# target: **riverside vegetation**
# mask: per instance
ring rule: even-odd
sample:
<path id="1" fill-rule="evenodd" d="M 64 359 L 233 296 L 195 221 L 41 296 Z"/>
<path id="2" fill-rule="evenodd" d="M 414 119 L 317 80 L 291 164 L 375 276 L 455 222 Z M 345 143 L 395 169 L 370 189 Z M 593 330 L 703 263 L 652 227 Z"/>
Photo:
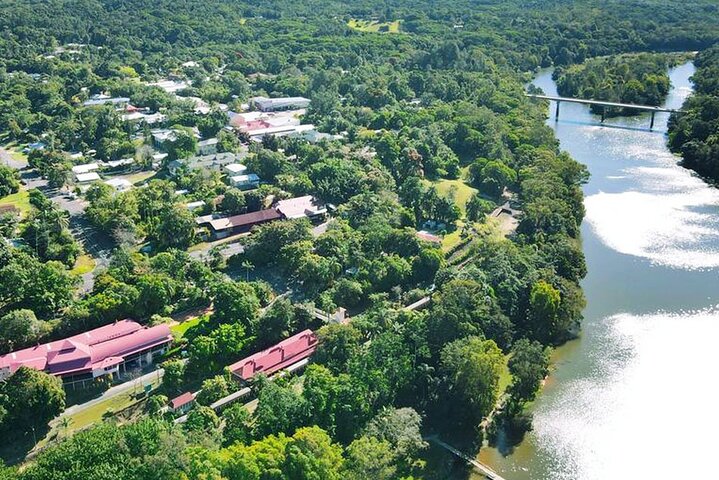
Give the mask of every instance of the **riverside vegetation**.
<path id="1" fill-rule="evenodd" d="M 116 246 L 108 265 L 95 272 L 93 289 L 80 295 L 71 268 L 81 249 L 68 231 L 67 215 L 37 191 L 30 191 L 31 213 L 18 222 L 3 216 L 1 235 L 24 242 L 0 242 L 0 348 L 5 352 L 79 332 L 130 316 L 149 324 L 186 309 L 214 307 L 178 341 L 187 352 L 187 363 L 169 357 L 161 391 L 147 399 L 145 419 L 124 425 L 108 422 L 63 440 L 22 467 L 1 470 L 0 479 L 234 479 L 442 478 L 445 465 L 427 465 L 423 433 L 434 430 L 478 446 L 482 439 L 480 424 L 506 392 L 505 422 L 527 427 L 526 410 L 548 370 L 548 349 L 577 335 L 585 301 L 579 284 L 586 272 L 579 236 L 586 169 L 562 152 L 544 120 L 544 106 L 526 100 L 522 85 L 537 66 L 578 64 L 591 57 L 637 51 L 705 49 L 718 40 L 716 2 L 693 0 L 675 6 L 652 0 L 639 4 L 585 0 L 559 5 L 543 2 L 431 3 L 409 0 L 394 3 L 311 1 L 304 2 L 144 1 L 25 2 L 7 0 L 0 3 L 0 125 L 5 142 L 45 142 L 48 148 L 30 154 L 30 164 L 56 187 L 66 185 L 73 160 L 65 152 L 91 149 L 106 160 L 130 156 L 147 163 L 148 131 L 136 136 L 110 107 L 83 108 L 82 101 L 100 91 L 129 97 L 133 105 L 159 111 L 181 132 L 169 148 L 169 159 L 188 157 L 195 147 L 190 128 L 218 135 L 221 150 L 237 151 L 240 139 L 221 131 L 228 118 L 217 104 L 237 108 L 252 95 L 305 95 L 313 100 L 304 118 L 330 134 L 346 133 L 345 143 L 270 138 L 252 147 L 248 161 L 267 183 L 254 192 L 241 193 L 202 171 L 182 171 L 175 179 L 155 178 L 144 187 L 115 195 L 101 185 L 85 193 L 87 220 Z M 309 193 L 338 206 L 331 226 L 316 237 L 305 220 L 270 223 L 253 230 L 242 254 L 226 263 L 218 254 L 201 262 L 185 251 L 197 242 L 194 222 L 182 203 L 205 199 L 208 212 L 240 213 L 259 209 L 270 198 L 285 198 Z M 217 414 L 207 405 L 231 389 L 222 367 L 306 327 L 317 328 L 321 345 L 303 375 L 252 384 L 258 402 L 252 414 L 241 404 Z M 0 432 L 3 438 L 28 438 L 64 409 L 65 393 L 52 377 L 22 368 L 0 387 Z M 523 213 L 511 240 L 490 233 L 481 214 L 504 202 L 508 195 Z M 196 116 L 191 105 L 145 83 L 170 73 L 186 76 L 189 92 L 212 105 L 208 116 Z M 175 426 L 158 413 L 169 397 L 201 385 L 204 394 L 184 425 Z M 443 249 L 418 239 L 416 232 L 428 219 L 442 223 L 462 241 Z M 310 314 L 308 303 L 327 311 L 344 306 L 355 314 L 348 325 L 323 325 Z M 477 189 L 462 211 L 450 191 L 440 194 L 435 183 L 457 179 Z M 265 279 L 279 278 L 299 294 L 274 301 L 279 293 Z M 2 169 L 0 194 L 17 190 L 17 176 Z M 432 305 L 424 311 L 406 311 L 401 307 L 431 293 Z M 398 26 L 391 31 L 358 31 L 355 21 Z M 77 43 L 76 54 L 56 48 Z"/>

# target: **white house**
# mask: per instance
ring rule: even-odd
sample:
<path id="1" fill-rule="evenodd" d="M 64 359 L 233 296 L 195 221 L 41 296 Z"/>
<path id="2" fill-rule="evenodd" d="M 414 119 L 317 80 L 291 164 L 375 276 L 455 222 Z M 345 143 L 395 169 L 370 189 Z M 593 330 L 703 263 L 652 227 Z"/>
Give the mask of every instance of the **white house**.
<path id="1" fill-rule="evenodd" d="M 327 211 L 326 207 L 317 199 L 310 195 L 279 201 L 275 204 L 275 209 L 282 214 L 284 218 L 291 219 L 304 218 L 306 217 L 311 219 L 325 215 Z"/>
<path id="2" fill-rule="evenodd" d="M 217 149 L 218 139 L 216 138 L 210 138 L 210 139 L 199 141 L 197 145 L 199 155 L 209 155 L 217 153 Z"/>
<path id="3" fill-rule="evenodd" d="M 223 167 L 224 172 L 231 176 L 235 176 L 245 174 L 247 168 L 245 165 L 237 163 L 231 163 Z"/>
<path id="4" fill-rule="evenodd" d="M 250 189 L 258 187 L 260 179 L 255 173 L 249 173 L 251 174 L 246 174 L 230 177 L 230 184 L 234 187 L 242 189 Z"/>
<path id="5" fill-rule="evenodd" d="M 308 107 L 310 103 L 310 99 L 302 97 L 267 98 L 262 96 L 250 98 L 250 104 L 255 108 L 262 111 L 275 111 L 295 109 L 299 109 Z"/>
<path id="6" fill-rule="evenodd" d="M 87 163 L 89 164 L 77 165 L 73 166 L 71 170 L 75 174 L 82 174 L 94 171 L 99 169 L 99 165 L 96 163 Z"/>
<path id="7" fill-rule="evenodd" d="M 133 185 L 130 181 L 120 178 L 114 178 L 106 181 L 104 183 L 111 186 L 118 192 L 123 192 L 131 189 Z"/>
<path id="8" fill-rule="evenodd" d="M 90 183 L 101 180 L 101 178 L 97 172 L 88 172 L 84 173 L 80 173 L 75 175 L 77 183 L 81 184 L 85 184 Z"/>

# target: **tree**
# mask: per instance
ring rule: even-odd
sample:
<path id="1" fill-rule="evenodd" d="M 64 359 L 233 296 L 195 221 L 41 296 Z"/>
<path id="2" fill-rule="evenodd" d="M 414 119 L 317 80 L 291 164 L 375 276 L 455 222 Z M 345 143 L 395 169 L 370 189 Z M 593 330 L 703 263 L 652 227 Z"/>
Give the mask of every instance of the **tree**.
<path id="1" fill-rule="evenodd" d="M 27 309 L 13 310 L 0 318 L 0 354 L 4 354 L 34 344 L 38 343 L 50 332 L 50 327 L 46 322 L 38 320 L 33 311 Z"/>
<path id="2" fill-rule="evenodd" d="M 213 108 L 210 112 L 199 119 L 197 123 L 197 127 L 203 138 L 210 138 L 215 136 L 228 122 L 228 114 L 217 108 Z"/>
<path id="3" fill-rule="evenodd" d="M 168 154 L 168 159 L 173 160 L 187 158 L 195 154 L 197 147 L 197 140 L 193 134 L 189 129 L 181 128 L 175 128 L 175 134 L 176 138 L 173 140 L 167 140 L 165 143 L 165 147 Z"/>
<path id="4" fill-rule="evenodd" d="M 175 248 L 184 249 L 188 248 L 195 240 L 195 233 L 196 224 L 192 213 L 186 208 L 179 204 L 174 204 L 161 214 L 160 221 L 154 239 L 157 243 L 159 249 Z"/>
<path id="5" fill-rule="evenodd" d="M 477 222 L 483 222 L 486 216 L 494 210 L 495 206 L 491 201 L 482 198 L 478 193 L 474 193 L 467 202 L 466 207 L 466 211 L 467 219 Z"/>
<path id="6" fill-rule="evenodd" d="M 226 449 L 227 460 L 224 472 L 229 479 L 236 480 L 263 480 L 267 479 L 288 480 L 284 473 L 287 445 L 293 440 L 283 434 L 267 436 L 261 440 L 254 442 L 250 445 L 236 444 Z"/>
<path id="7" fill-rule="evenodd" d="M 422 420 L 419 414 L 411 408 L 386 408 L 371 420 L 365 428 L 364 435 L 382 441 L 387 441 L 400 461 L 404 463 L 406 469 L 413 464 L 421 450 L 427 449 L 427 444 L 423 439 L 420 429 Z"/>
<path id="8" fill-rule="evenodd" d="M 295 309 L 291 302 L 285 298 L 278 298 L 272 305 L 260 318 L 258 324 L 258 329 L 261 345 L 272 345 L 285 338 L 289 337 L 291 333 L 295 331 Z"/>
<path id="9" fill-rule="evenodd" d="M 225 192 L 223 199 L 220 206 L 228 215 L 233 215 L 240 214 L 246 211 L 246 202 L 244 193 L 240 190 L 235 188 L 228 188 Z"/>
<path id="10" fill-rule="evenodd" d="M 544 280 L 541 280 L 532 285 L 530 296 L 530 316 L 535 334 L 539 339 L 551 339 L 557 334 L 558 324 L 558 314 L 561 300 L 560 291 Z"/>
<path id="11" fill-rule="evenodd" d="M 217 283 L 212 289 L 214 310 L 211 318 L 212 322 L 216 324 L 225 323 L 233 323 L 237 322 L 244 325 L 249 335 L 255 332 L 254 328 L 258 312 L 260 307 L 260 303 L 254 290 L 249 283 L 226 280 Z"/>
<path id="12" fill-rule="evenodd" d="M 361 333 L 353 326 L 349 324 L 332 323 L 332 324 L 324 326 L 317 331 L 318 343 L 318 347 L 312 358 L 314 362 L 325 366 L 335 373 L 345 372 L 349 361 L 349 360 L 359 352 L 362 341 Z"/>
<path id="13" fill-rule="evenodd" d="M 515 401 L 520 402 L 530 401 L 534 399 L 543 379 L 545 378 L 549 371 L 549 351 L 537 341 L 531 341 L 522 338 L 513 345 L 509 362 L 508 361 L 509 370 L 512 376 L 512 382 L 509 388 L 509 391 Z"/>
<path id="14" fill-rule="evenodd" d="M 367 436 L 363 436 L 352 442 L 347 448 L 346 453 L 347 460 L 344 465 L 343 476 L 351 480 L 364 480 L 368 479 L 385 480 L 391 480 L 396 478 L 395 455 L 389 442 L 372 437 Z"/>
<path id="15" fill-rule="evenodd" d="M 18 171 L 8 166 L 0 165 L 0 198 L 18 192 L 20 187 L 20 176 Z"/>
<path id="16" fill-rule="evenodd" d="M 233 133 L 225 130 L 221 130 L 217 135 L 218 140 L 217 149 L 219 153 L 228 152 L 237 152 L 240 148 L 241 144 L 237 136 Z"/>
<path id="17" fill-rule="evenodd" d="M 471 428 L 476 428 L 484 417 L 486 417 L 495 406 L 499 391 L 499 379 L 504 363 L 504 357 L 495 343 L 491 340 L 484 340 L 479 337 L 474 336 L 456 340 L 448 344 L 441 352 L 441 366 L 447 377 L 448 397 L 454 401 L 451 411 L 452 418 L 455 424 L 459 423 Z"/>
<path id="18" fill-rule="evenodd" d="M 199 406 L 191 410 L 185 423 L 184 424 L 184 429 L 189 432 L 207 432 L 218 429 L 220 425 L 220 421 L 213 409 L 207 406 Z"/>
<path id="19" fill-rule="evenodd" d="M 306 405 L 304 399 L 289 386 L 281 386 L 275 382 L 267 382 L 262 388 L 258 396 L 258 405 L 254 414 L 255 422 L 255 437 L 261 437 L 276 432 L 288 433 L 293 431 L 305 422 L 306 416 Z"/>
<path id="20" fill-rule="evenodd" d="M 184 381 L 185 369 L 185 362 L 179 359 L 166 361 L 162 366 L 164 368 L 163 383 L 164 389 L 171 395 L 179 394 L 182 390 L 182 386 Z"/>
<path id="21" fill-rule="evenodd" d="M 292 437 L 292 442 L 287 445 L 285 465 L 287 476 L 294 480 L 338 480 L 342 477 L 340 472 L 343 464 L 342 447 L 332 442 L 328 434 L 317 426 L 300 428 Z"/>
<path id="22" fill-rule="evenodd" d="M 5 395 L 7 415 L 2 427 L 6 430 L 25 432 L 29 429 L 43 426 L 65 409 L 65 392 L 62 387 L 62 383 L 59 378 L 25 366 L 20 366 L 0 387 L 0 394 Z"/>
<path id="23" fill-rule="evenodd" d="M 200 390 L 196 397 L 196 401 L 198 404 L 208 406 L 214 402 L 230 394 L 230 385 L 225 377 L 226 376 L 219 375 L 204 381 Z"/>
<path id="24" fill-rule="evenodd" d="M 221 417 L 224 423 L 223 433 L 224 445 L 233 445 L 238 443 L 245 444 L 249 443 L 252 438 L 251 415 L 245 406 L 240 403 L 235 403 L 223 411 Z"/>

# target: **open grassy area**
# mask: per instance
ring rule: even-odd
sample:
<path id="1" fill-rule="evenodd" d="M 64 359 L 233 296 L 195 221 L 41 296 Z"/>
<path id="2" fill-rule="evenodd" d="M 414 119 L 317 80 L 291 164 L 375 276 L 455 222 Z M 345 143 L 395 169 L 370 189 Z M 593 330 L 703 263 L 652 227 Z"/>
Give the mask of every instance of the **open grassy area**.
<path id="1" fill-rule="evenodd" d="M 203 317 L 199 316 L 198 317 L 192 318 L 185 321 L 172 326 L 170 329 L 176 341 L 183 338 L 186 332 L 191 328 L 198 325 Z"/>
<path id="2" fill-rule="evenodd" d="M 119 176 L 119 178 L 124 178 L 129 181 L 135 185 L 138 185 L 149 180 L 155 176 L 156 172 L 151 170 L 149 171 L 143 171 L 128 175 Z"/>
<path id="3" fill-rule="evenodd" d="M 0 205 L 12 205 L 19 209 L 23 217 L 27 216 L 27 215 L 31 210 L 31 206 L 29 200 L 29 195 L 27 190 L 21 190 L 14 194 L 9 195 L 0 199 Z"/>
<path id="4" fill-rule="evenodd" d="M 512 380 L 512 376 L 509 370 L 508 363 L 510 355 L 505 355 L 505 360 L 499 380 L 499 387 L 500 395 L 504 394 L 504 393 L 509 386 Z"/>
<path id="5" fill-rule="evenodd" d="M 392 22 L 387 22 L 381 23 L 376 21 L 358 20 L 352 19 L 346 24 L 352 29 L 364 32 L 377 33 L 400 33 L 400 21 L 396 20 Z"/>
<path id="6" fill-rule="evenodd" d="M 78 275 L 82 275 L 91 272 L 95 267 L 95 261 L 89 254 L 84 254 L 79 256 L 71 272 L 72 273 Z"/>

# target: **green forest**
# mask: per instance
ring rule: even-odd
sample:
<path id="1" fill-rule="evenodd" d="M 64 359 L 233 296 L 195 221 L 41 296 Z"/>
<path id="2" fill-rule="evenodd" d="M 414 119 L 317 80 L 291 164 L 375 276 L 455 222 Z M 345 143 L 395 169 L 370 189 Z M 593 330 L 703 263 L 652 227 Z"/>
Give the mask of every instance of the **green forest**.
<path id="1" fill-rule="evenodd" d="M 686 101 L 682 107 L 683 113 L 673 114 L 670 119 L 669 130 L 669 145 L 672 151 L 681 154 L 683 165 L 695 171 L 701 176 L 706 177 L 716 183 L 719 179 L 719 145 L 717 141 L 717 132 L 719 128 L 719 48 L 715 47 L 700 52 L 695 60 L 696 72 L 692 78 L 694 85 L 694 92 Z"/>
<path id="2" fill-rule="evenodd" d="M 632 104 L 659 106 L 667 96 L 671 85 L 667 72 L 668 68 L 678 63 L 684 55 L 652 54 L 644 53 L 587 59 L 584 63 L 556 69 L 554 73 L 557 83 L 558 92 L 563 96 Z M 610 116 L 636 114 L 637 110 L 606 107 L 591 105 L 592 113 Z"/>
<path id="3" fill-rule="evenodd" d="M 530 406 L 548 373 L 551 349 L 579 335 L 585 301 L 579 282 L 587 275 L 580 236 L 587 169 L 561 150 L 546 120 L 546 105 L 526 99 L 524 86 L 537 68 L 558 65 L 563 93 L 658 104 L 669 89 L 664 52 L 698 50 L 697 95 L 684 107 L 692 112 L 672 120 L 671 142 L 689 167 L 713 172 L 717 53 L 719 6 L 711 0 L 622 2 L 618 1 L 337 1 L 146 0 L 0 1 L 0 144 L 28 164 L 21 173 L 9 166 L 0 167 L 0 209 L 0 355 L 131 318 L 147 326 L 171 325 L 175 343 L 162 357 L 162 384 L 135 394 L 134 408 L 106 409 L 92 426 L 58 415 L 87 399 L 48 373 L 24 366 L 0 382 L 0 479 L 158 479 L 254 480 L 275 479 L 416 479 L 467 478 L 464 468 L 433 452 L 427 436 L 441 433 L 471 452 L 502 429 L 515 441 L 531 426 Z M 293 375 L 258 376 L 249 383 L 250 399 L 217 411 L 209 406 L 241 388 L 225 367 L 306 329 L 317 332 L 318 346 L 305 369 Z M 305 97 L 311 101 L 300 120 L 326 136 L 321 141 L 266 135 L 259 142 L 225 127 L 255 97 Z M 325 201 L 330 219 L 321 224 L 302 218 L 263 223 L 239 238 L 240 251 L 228 257 L 195 217 L 261 213 L 277 202 L 309 195 Z M 217 154 L 242 155 L 242 163 L 263 180 L 257 189 L 242 189 L 217 172 L 188 166 L 201 140 L 217 139 Z M 84 157 L 103 160 L 102 178 L 115 178 L 130 157 L 129 189 L 120 191 L 101 181 L 80 190 L 75 168 L 86 164 Z M 115 98 L 157 116 L 173 136 L 160 148 L 151 126 L 130 124 L 124 111 L 99 99 Z M 199 391 L 184 424 L 168 408 L 173 397 Z M 349 322 L 330 323 L 328 314 L 341 309 L 349 313 Z M 157 85 L 169 78 L 183 84 L 176 95 Z M 510 209 L 509 227 L 489 215 Z M 103 376 L 92 384 L 92 395 L 110 386 Z M 65 201 L 83 203 L 81 214 L 62 208 Z M 84 272 L 80 266 L 86 257 L 97 263 Z M 408 308 L 427 298 L 426 308 Z"/>

